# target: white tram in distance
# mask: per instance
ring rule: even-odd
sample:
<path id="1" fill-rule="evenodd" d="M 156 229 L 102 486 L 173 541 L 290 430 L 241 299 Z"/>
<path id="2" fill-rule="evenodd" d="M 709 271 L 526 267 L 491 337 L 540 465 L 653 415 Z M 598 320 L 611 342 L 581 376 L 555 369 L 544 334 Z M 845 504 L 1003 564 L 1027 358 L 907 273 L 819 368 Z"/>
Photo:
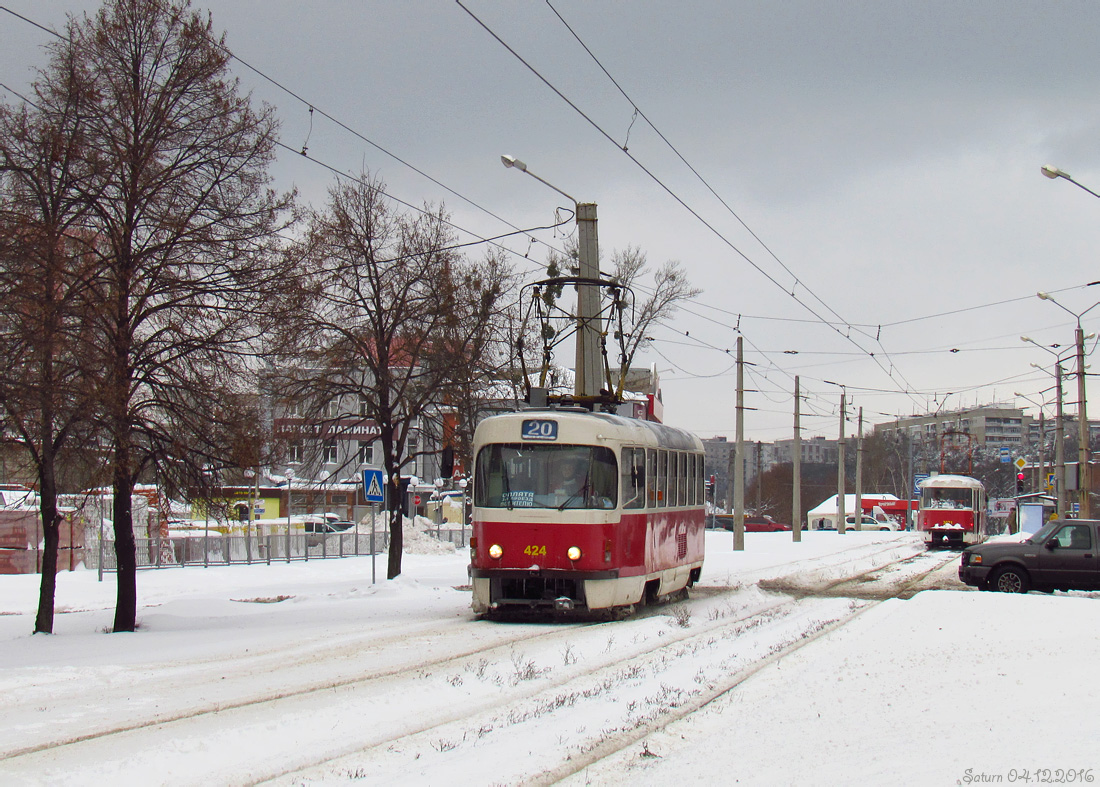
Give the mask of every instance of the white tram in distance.
<path id="1" fill-rule="evenodd" d="M 959 548 L 984 541 L 988 534 L 986 490 L 981 482 L 969 476 L 942 474 L 929 477 L 919 482 L 920 500 L 917 522 L 917 528 L 929 548 L 942 547 Z"/>
<path id="2" fill-rule="evenodd" d="M 701 441 L 692 433 L 654 422 L 578 409 L 550 408 L 493 416 L 480 423 L 475 432 L 471 553 L 472 606 L 475 612 L 491 618 L 512 611 L 575 611 L 624 610 L 682 592 L 699 579 L 704 557 L 704 453 Z"/>

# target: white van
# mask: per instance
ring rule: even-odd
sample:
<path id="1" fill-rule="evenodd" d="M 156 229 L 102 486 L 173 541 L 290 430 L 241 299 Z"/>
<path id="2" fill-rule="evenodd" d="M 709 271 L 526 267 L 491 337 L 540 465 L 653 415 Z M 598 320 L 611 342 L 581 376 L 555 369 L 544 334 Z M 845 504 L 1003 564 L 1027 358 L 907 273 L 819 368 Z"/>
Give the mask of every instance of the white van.
<path id="1" fill-rule="evenodd" d="M 872 514 L 863 514 L 860 521 L 862 530 L 887 531 L 895 531 L 903 529 L 901 525 L 886 515 L 883 509 L 877 505 L 872 508 Z M 837 514 L 816 515 L 809 523 L 809 530 L 836 530 Z M 853 530 L 857 528 L 855 514 L 846 514 L 845 519 L 845 530 Z"/>

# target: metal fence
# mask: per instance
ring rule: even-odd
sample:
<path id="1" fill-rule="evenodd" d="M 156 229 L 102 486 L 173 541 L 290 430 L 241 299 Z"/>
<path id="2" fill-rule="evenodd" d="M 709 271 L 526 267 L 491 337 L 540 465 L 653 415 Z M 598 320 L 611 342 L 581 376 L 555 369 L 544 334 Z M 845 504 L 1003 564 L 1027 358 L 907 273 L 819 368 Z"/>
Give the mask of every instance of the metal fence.
<path id="1" fill-rule="evenodd" d="M 389 547 L 389 530 L 378 526 L 373 534 L 357 530 L 323 535 L 290 531 L 260 535 L 225 535 L 217 533 L 164 538 L 136 538 L 137 568 L 144 569 L 195 566 L 258 564 L 350 557 L 386 553 Z M 118 569 L 113 539 L 93 537 L 86 542 L 85 565 L 88 569 L 112 572 Z M 470 526 L 448 524 L 424 530 L 427 536 L 463 548 L 469 543 Z"/>

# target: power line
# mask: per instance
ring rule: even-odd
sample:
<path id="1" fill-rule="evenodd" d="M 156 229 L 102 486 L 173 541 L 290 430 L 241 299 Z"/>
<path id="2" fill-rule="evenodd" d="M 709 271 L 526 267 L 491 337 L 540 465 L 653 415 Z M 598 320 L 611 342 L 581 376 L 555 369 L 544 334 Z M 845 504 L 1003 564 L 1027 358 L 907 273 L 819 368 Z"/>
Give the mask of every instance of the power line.
<path id="1" fill-rule="evenodd" d="M 527 61 L 459 0 L 454 1 L 482 28 L 597 131 L 626 155 L 631 161 L 706 228 L 759 273 L 816 317 L 821 324 L 831 328 L 868 355 L 890 379 L 894 381 L 894 366 L 888 369 L 874 353 L 865 349 L 851 337 L 851 329 L 867 334 L 849 323 L 843 323 L 850 329 L 847 333 L 840 331 L 794 292 L 789 292 L 779 281 L 728 239 L 624 147 Z M 904 393 L 904 387 L 899 386 L 899 392 Z M 905 386 L 912 387 L 906 380 Z M 822 300 L 815 295 L 816 300 Z"/>

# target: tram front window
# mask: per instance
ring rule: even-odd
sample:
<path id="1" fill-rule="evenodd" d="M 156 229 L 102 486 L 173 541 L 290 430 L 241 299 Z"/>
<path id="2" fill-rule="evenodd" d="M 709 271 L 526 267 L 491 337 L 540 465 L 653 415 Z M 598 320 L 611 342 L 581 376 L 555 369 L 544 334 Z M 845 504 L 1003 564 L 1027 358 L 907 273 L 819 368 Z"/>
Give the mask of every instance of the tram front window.
<path id="1" fill-rule="evenodd" d="M 478 453 L 475 471 L 475 506 L 492 508 L 611 509 L 616 508 L 618 479 L 617 466 L 613 451 L 606 447 L 554 445 L 496 444 L 483 447 Z"/>
<path id="2" fill-rule="evenodd" d="M 972 490 L 963 488 L 927 488 L 923 491 L 922 502 L 922 507 L 926 509 L 973 509 L 973 495 Z"/>

